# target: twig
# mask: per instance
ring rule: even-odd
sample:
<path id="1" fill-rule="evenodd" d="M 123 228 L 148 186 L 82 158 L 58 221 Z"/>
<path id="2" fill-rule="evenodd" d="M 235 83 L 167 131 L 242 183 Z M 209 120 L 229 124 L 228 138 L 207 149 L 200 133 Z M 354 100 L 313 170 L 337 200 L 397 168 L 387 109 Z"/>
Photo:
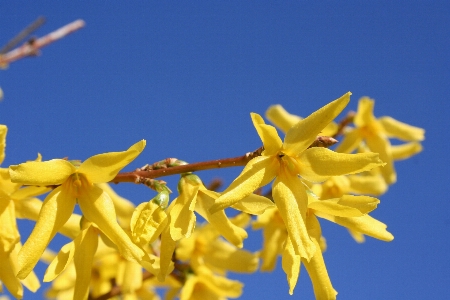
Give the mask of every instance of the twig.
<path id="1" fill-rule="evenodd" d="M 176 165 L 169 168 L 167 163 L 164 167 L 155 169 L 151 168 L 156 164 L 145 166 L 132 172 L 119 173 L 111 182 L 116 183 L 123 182 L 146 183 L 150 179 L 168 176 L 178 174 L 213 169 L 241 166 L 245 166 L 250 160 L 262 154 L 264 148 L 261 147 L 254 151 L 238 157 L 221 159 L 188 164 Z M 322 136 L 318 136 L 314 142 L 309 147 L 328 147 L 338 142 L 334 138 Z M 179 160 L 173 158 L 169 158 L 160 162 L 174 162 Z"/>
<path id="2" fill-rule="evenodd" d="M 64 26 L 42 37 L 37 39 L 33 39 L 21 46 L 3 55 L 0 55 L 0 66 L 5 66 L 12 62 L 28 56 L 36 55 L 38 52 L 38 50 L 64 37 L 69 34 L 78 30 L 85 26 L 85 22 L 82 20 L 77 20 Z"/>
<path id="3" fill-rule="evenodd" d="M 4 54 L 11 50 L 29 35 L 45 23 L 45 18 L 41 16 L 24 29 L 12 39 L 0 50 L 0 54 Z"/>
<path id="4" fill-rule="evenodd" d="M 345 127 L 346 127 L 351 123 L 353 122 L 354 117 L 356 113 L 354 111 L 350 111 L 345 117 L 345 118 L 340 121 L 338 125 L 338 129 L 336 133 L 333 136 L 333 138 L 335 138 L 343 134 Z"/>
<path id="5" fill-rule="evenodd" d="M 221 168 L 225 168 L 239 166 L 245 166 L 249 161 L 255 157 L 260 156 L 264 148 L 262 147 L 254 151 L 238 157 L 221 159 L 201 162 L 160 169 L 144 171 L 138 170 L 133 172 L 119 173 L 111 182 L 117 183 L 122 182 L 132 182 L 139 183 L 143 180 L 140 178 L 147 178 L 151 179 L 184 173 L 205 170 Z"/>

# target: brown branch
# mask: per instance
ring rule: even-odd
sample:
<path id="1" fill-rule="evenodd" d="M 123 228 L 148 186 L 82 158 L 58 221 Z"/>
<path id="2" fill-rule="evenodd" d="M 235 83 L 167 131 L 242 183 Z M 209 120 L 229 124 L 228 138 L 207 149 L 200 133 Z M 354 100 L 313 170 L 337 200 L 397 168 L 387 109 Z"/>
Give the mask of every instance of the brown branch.
<path id="1" fill-rule="evenodd" d="M 45 18 L 41 16 L 31 24 L 24 29 L 12 39 L 0 50 L 0 54 L 4 54 L 6 53 L 15 47 L 23 40 L 41 26 L 45 23 Z"/>
<path id="2" fill-rule="evenodd" d="M 249 161 L 255 157 L 260 156 L 263 150 L 263 146 L 253 152 L 250 152 L 242 156 L 201 162 L 167 168 L 144 171 L 137 170 L 133 172 L 119 173 L 111 182 L 117 183 L 122 182 L 128 182 L 143 183 L 147 179 L 152 179 L 167 176 L 190 172 L 213 169 L 241 166 L 245 166 Z"/>
<path id="3" fill-rule="evenodd" d="M 0 56 L 0 66 L 6 66 L 12 62 L 28 56 L 36 55 L 38 52 L 38 50 L 50 44 L 55 41 L 60 39 L 71 33 L 75 32 L 85 26 L 85 22 L 82 20 L 77 20 L 68 24 L 42 37 L 37 39 L 33 39 L 21 46 L 7 53 Z"/>
<path id="4" fill-rule="evenodd" d="M 346 127 L 351 123 L 353 122 L 354 117 L 356 113 L 354 111 L 350 111 L 345 117 L 345 118 L 340 121 L 338 125 L 338 129 L 336 133 L 333 136 L 333 138 L 335 138 L 343 134 L 345 127 Z"/>
<path id="5" fill-rule="evenodd" d="M 143 168 L 130 172 L 119 173 L 115 178 L 110 181 L 114 183 L 125 182 L 133 182 L 139 184 L 144 184 L 148 185 L 150 179 L 158 178 L 173 175 L 191 172 L 213 169 L 241 166 L 245 166 L 250 160 L 262 154 L 264 148 L 261 147 L 254 151 L 247 153 L 242 156 L 194 163 L 156 169 L 148 168 L 149 164 Z M 318 136 L 314 142 L 309 147 L 328 147 L 338 142 L 334 138 L 323 136 Z M 172 160 L 177 160 L 175 159 L 166 159 L 167 161 Z"/>

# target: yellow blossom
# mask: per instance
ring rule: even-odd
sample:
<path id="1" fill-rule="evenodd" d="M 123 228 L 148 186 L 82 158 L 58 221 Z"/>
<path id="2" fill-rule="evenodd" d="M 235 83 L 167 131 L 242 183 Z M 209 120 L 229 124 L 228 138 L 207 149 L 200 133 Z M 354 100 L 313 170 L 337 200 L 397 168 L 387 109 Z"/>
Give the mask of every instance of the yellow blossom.
<path id="1" fill-rule="evenodd" d="M 220 300 L 228 298 L 238 298 L 242 293 L 243 284 L 238 281 L 229 279 L 221 276 L 217 276 L 206 267 L 201 265 L 196 271 L 195 274 L 190 274 L 181 290 L 179 296 L 180 300 L 198 300 L 202 299 L 215 300 Z"/>
<path id="2" fill-rule="evenodd" d="M 4 168 L 0 168 L 0 265 L 0 282 L 3 282 L 6 287 L 14 297 L 19 299 L 23 297 L 23 292 L 22 283 L 30 290 L 34 292 L 40 287 L 40 283 L 33 271 L 25 278 L 22 281 L 15 277 L 18 269 L 17 255 L 22 246 L 20 242 L 20 235 L 17 227 L 16 218 L 21 218 L 28 214 L 27 203 L 39 201 L 35 196 L 45 193 L 49 189 L 31 187 L 21 188 L 22 184 L 12 183 L 10 179 L 9 170 Z M 7 129 L 6 125 L 0 125 L 0 163 L 2 163 L 5 156 L 5 145 Z"/>
<path id="3" fill-rule="evenodd" d="M 270 183 L 275 177 L 272 192 L 275 203 L 279 210 L 293 246 L 295 254 L 309 261 L 313 257 L 317 247 L 310 237 L 305 224 L 308 200 L 305 186 L 298 175 L 304 179 L 313 182 L 323 181 L 333 176 L 352 174 L 368 170 L 383 164 L 376 153 L 347 154 L 337 153 L 325 148 L 308 148 L 322 130 L 326 126 L 345 108 L 349 101 L 351 93 L 348 93 L 318 110 L 292 127 L 287 133 L 283 144 L 274 127 L 266 124 L 258 114 L 251 113 L 253 123 L 263 143 L 264 150 L 261 156 L 252 159 L 246 166 L 242 172 L 221 195 L 210 209 L 211 213 L 217 212 L 238 202 L 258 188 Z"/>
<path id="4" fill-rule="evenodd" d="M 407 158 L 421 151 L 422 148 L 418 142 L 424 140 L 424 130 L 401 122 L 386 116 L 377 119 L 373 114 L 374 104 L 374 100 L 367 97 L 364 97 L 359 100 L 358 109 L 354 119 L 355 128 L 346 132 L 344 138 L 335 150 L 339 152 L 350 153 L 364 140 L 371 151 L 379 153 L 381 158 L 386 164 L 381 170 L 382 175 L 388 184 L 392 184 L 396 182 L 396 173 L 394 167 L 393 160 Z M 399 148 L 391 146 L 389 138 L 395 138 L 412 143 Z"/>
<path id="5" fill-rule="evenodd" d="M 201 215 L 210 224 L 226 239 L 231 243 L 239 248 L 243 248 L 243 241 L 248 235 L 244 229 L 234 224 L 229 220 L 224 211 L 211 214 L 209 210 L 214 204 L 216 200 L 221 194 L 207 190 L 199 178 L 195 174 L 183 175 L 179 183 L 179 197 L 174 199 L 166 211 L 168 219 L 168 224 L 162 232 L 161 237 L 161 271 L 157 278 L 162 282 L 169 273 L 169 268 L 176 245 L 176 242 L 183 238 L 189 238 L 194 231 L 196 223 L 196 217 L 194 211 Z M 267 208 L 273 206 L 272 202 L 264 197 L 253 194 L 250 194 L 241 201 L 235 208 L 248 213 L 257 214 L 263 213 Z"/>
<path id="6" fill-rule="evenodd" d="M 226 241 L 220 238 L 220 234 L 210 223 L 197 228 L 190 238 L 180 240 L 179 244 L 176 250 L 176 259 L 183 261 L 200 261 L 210 269 L 217 273 L 224 274 L 229 271 L 240 273 L 252 273 L 256 271 L 258 267 L 259 260 L 256 254 L 240 249 Z"/>
<path id="7" fill-rule="evenodd" d="M 391 241 L 393 238 L 392 234 L 386 231 L 386 225 L 368 215 L 369 212 L 376 208 L 379 201 L 378 199 L 366 196 L 357 196 L 345 195 L 339 198 L 334 199 L 320 200 L 316 198 L 309 192 L 308 197 L 309 202 L 306 217 L 306 225 L 308 233 L 316 247 L 322 251 L 316 251 L 310 260 L 301 257 L 295 253 L 293 244 L 281 219 L 279 210 L 276 208 L 268 210 L 258 218 L 254 225 L 254 229 L 263 229 L 264 244 L 261 253 L 261 258 L 263 262 L 261 270 L 266 271 L 270 271 L 274 269 L 277 256 L 281 254 L 283 270 L 285 271 L 290 288 L 290 294 L 292 294 L 298 279 L 300 268 L 300 263 L 304 264 L 313 284 L 314 291 L 317 299 L 335 299 L 337 293 L 332 286 L 323 258 L 322 236 L 320 225 L 316 217 L 317 216 L 328 219 L 346 227 L 384 241 Z"/>
<path id="8" fill-rule="evenodd" d="M 19 267 L 18 278 L 25 278 L 32 270 L 50 241 L 72 214 L 75 204 L 78 203 L 85 218 L 96 224 L 115 245 L 119 248 L 120 252 L 126 259 L 141 262 L 146 255 L 142 249 L 135 245 L 116 221 L 116 213 L 110 196 L 95 184 L 111 181 L 120 170 L 128 164 L 141 153 L 145 146 L 145 141 L 140 141 L 123 152 L 113 152 L 96 155 L 87 159 L 78 168 L 66 160 L 58 159 L 42 162 L 28 162 L 18 165 L 10 166 L 10 174 L 13 182 L 29 185 L 42 186 L 48 186 L 59 185 L 45 199 L 35 227 L 30 236 L 20 251 L 18 257 Z"/>
<path id="9" fill-rule="evenodd" d="M 387 189 L 387 185 L 380 174 L 372 170 L 363 175 L 357 175 L 339 176 L 333 177 L 321 184 L 314 184 L 311 189 L 318 198 L 323 199 L 340 198 L 347 194 L 359 194 L 382 195 Z M 361 243 L 365 241 L 364 235 L 361 233 L 349 228 L 349 232 L 356 242 Z"/>

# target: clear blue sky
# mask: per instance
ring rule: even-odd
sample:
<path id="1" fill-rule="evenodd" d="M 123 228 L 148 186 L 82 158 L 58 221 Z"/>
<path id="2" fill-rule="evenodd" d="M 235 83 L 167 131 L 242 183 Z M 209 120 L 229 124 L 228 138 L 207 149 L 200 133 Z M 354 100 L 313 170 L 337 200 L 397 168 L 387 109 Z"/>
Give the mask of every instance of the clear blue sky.
<path id="1" fill-rule="evenodd" d="M 328 250 L 324 255 L 331 279 L 340 299 L 443 299 L 450 291 L 449 227 L 448 147 L 450 76 L 450 4 L 445 1 L 367 1 L 288 2 L 244 1 L 227 2 L 211 1 L 161 3 L 146 1 L 122 4 L 112 1 L 86 1 L 66 2 L 47 1 L 43 3 L 0 2 L 0 44 L 4 44 L 17 33 L 41 14 L 48 22 L 35 33 L 41 36 L 79 18 L 86 21 L 85 28 L 44 49 L 40 58 L 27 58 L 12 64 L 8 70 L 0 72 L 0 84 L 6 96 L 0 106 L 0 123 L 8 125 L 7 154 L 3 167 L 35 158 L 38 151 L 47 159 L 66 157 L 84 159 L 96 153 L 124 150 L 139 140 L 147 139 L 147 148 L 128 170 L 169 157 L 175 157 L 191 162 L 241 155 L 260 146 L 260 141 L 250 121 L 249 112 L 264 113 L 270 104 L 282 103 L 290 112 L 305 116 L 348 91 L 354 93 L 348 109 L 355 110 L 359 97 L 368 95 L 376 100 L 375 112 L 376 116 L 389 115 L 397 119 L 426 129 L 424 152 L 414 158 L 396 163 L 398 183 L 392 186 L 373 215 L 387 224 L 395 239 L 390 244 L 369 238 L 364 245 L 355 244 L 344 228 L 322 221 L 322 229 L 328 243 Z M 313 293 L 309 278 L 303 268 L 294 295 L 290 298 L 285 276 L 280 267 L 272 274 L 230 275 L 245 282 L 243 299 L 313 299 Z M 120 184 L 118 192 L 137 203 L 149 200 L 155 194 L 141 186 Z M 228 184 L 241 169 L 199 173 L 205 182 L 218 175 Z M 244 245 L 253 251 L 260 248 L 260 231 Z M 31 230 L 32 221 L 20 223 L 25 233 Z M 55 250 L 68 241 L 61 239 L 51 244 Z M 41 299 L 41 289 L 36 296 L 26 294 L 25 299 Z M 46 266 L 42 264 L 36 269 L 41 278 Z M 174 178 L 168 180 L 174 191 L 176 182 Z"/>

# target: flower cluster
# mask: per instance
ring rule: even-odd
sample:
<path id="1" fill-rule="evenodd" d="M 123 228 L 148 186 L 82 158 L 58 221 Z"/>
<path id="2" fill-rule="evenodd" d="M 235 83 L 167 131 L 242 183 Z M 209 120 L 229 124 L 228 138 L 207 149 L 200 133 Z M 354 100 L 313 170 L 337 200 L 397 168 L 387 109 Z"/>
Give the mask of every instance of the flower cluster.
<path id="1" fill-rule="evenodd" d="M 40 155 L 34 160 L 0 169 L 0 283 L 17 299 L 23 298 L 23 286 L 35 293 L 41 285 L 33 270 L 39 261 L 49 264 L 42 281 L 53 283 L 45 295 L 51 299 L 103 299 L 120 295 L 127 299 L 160 299 L 155 288 L 165 288 L 167 299 L 222 299 L 239 297 L 243 291 L 243 283 L 227 278 L 228 272 L 249 273 L 274 270 L 278 255 L 282 256 L 282 267 L 287 276 L 289 293 L 293 295 L 302 263 L 310 276 L 317 299 L 335 299 L 337 294 L 328 275 L 323 255 L 326 247 L 319 220 L 324 219 L 346 227 L 357 242 L 363 242 L 366 236 L 390 242 L 394 236 L 386 230 L 387 226 L 369 215 L 381 201 L 375 197 L 382 195 L 397 179 L 393 161 L 408 158 L 422 150 L 423 130 L 386 117 L 376 118 L 373 113 L 374 101 L 368 98 L 360 99 L 357 113 L 351 113 L 339 124 L 332 122 L 350 102 L 350 92 L 304 118 L 290 114 L 280 105 L 271 106 L 265 116 L 286 135 L 281 139 L 275 127 L 267 124 L 259 114 L 251 113 L 251 120 L 262 142 L 261 148 L 240 158 L 190 164 L 171 158 L 128 173 L 121 171 L 144 150 L 146 143 L 143 139 L 122 152 L 112 152 L 95 155 L 81 162 L 58 159 L 43 161 Z M 205 185 L 194 171 L 226 166 L 231 165 L 246 165 L 240 175 L 222 192 Z M 158 193 L 153 198 L 137 205 L 121 197 L 109 186 L 109 182 L 132 182 L 149 186 Z M 253 253 L 243 249 L 249 226 L 255 230 L 263 230 L 263 243 L 261 251 Z M 161 170 L 171 170 L 172 174 L 180 174 L 177 198 L 171 199 L 171 191 L 165 182 L 154 179 L 163 174 Z M 21 237 L 16 218 L 24 218 L 37 222 L 29 237 Z M 56 234 L 64 234 L 71 240 L 55 253 L 47 247 Z M 0 125 L 0 163 L 4 161 L 7 127 Z M 401 139 L 405 144 L 391 145 L 390 138 Z M 329 148 L 336 138 L 342 139 L 333 150 Z M 224 212 L 230 207 L 239 213 Z M 79 207 L 81 214 L 74 213 L 75 206 Z M 263 195 L 262 190 L 266 185 L 269 191 Z"/>

